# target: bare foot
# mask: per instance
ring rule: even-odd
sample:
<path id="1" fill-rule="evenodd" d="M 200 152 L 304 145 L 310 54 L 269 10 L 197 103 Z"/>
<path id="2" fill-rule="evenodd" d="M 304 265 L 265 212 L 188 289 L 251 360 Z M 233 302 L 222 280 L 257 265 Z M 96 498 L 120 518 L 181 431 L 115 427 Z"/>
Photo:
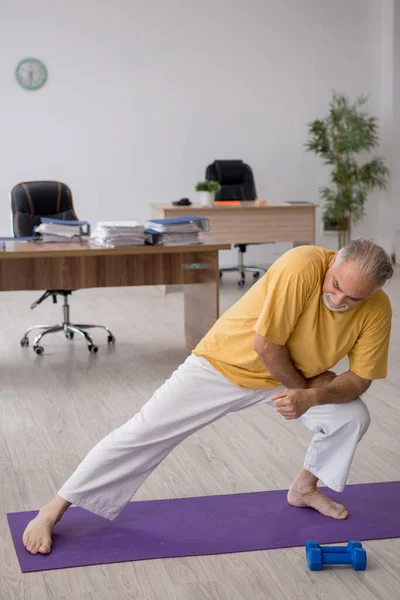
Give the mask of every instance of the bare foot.
<path id="1" fill-rule="evenodd" d="M 27 550 L 33 554 L 41 553 L 42 554 L 47 554 L 51 552 L 52 538 L 52 533 L 55 522 L 41 513 L 41 510 L 35 519 L 33 519 L 27 526 L 23 535 L 23 543 Z"/>
<path id="2" fill-rule="evenodd" d="M 50 503 L 40 510 L 38 515 L 28 524 L 23 535 L 23 543 L 27 550 L 33 554 L 50 554 L 52 543 L 52 532 L 55 525 L 61 518 L 65 511 L 71 504 L 57 495 Z"/>
<path id="3" fill-rule="evenodd" d="M 335 502 L 323 494 L 317 487 L 307 489 L 300 489 L 294 485 L 289 490 L 287 498 L 289 504 L 296 507 L 308 507 L 313 508 L 324 515 L 336 519 L 345 519 L 350 515 L 344 506 Z"/>

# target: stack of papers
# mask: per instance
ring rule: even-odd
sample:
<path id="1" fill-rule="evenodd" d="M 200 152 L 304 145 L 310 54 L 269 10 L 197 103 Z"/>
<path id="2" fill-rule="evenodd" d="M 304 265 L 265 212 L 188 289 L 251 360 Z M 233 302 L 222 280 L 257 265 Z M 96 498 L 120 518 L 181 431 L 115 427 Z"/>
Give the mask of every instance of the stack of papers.
<path id="1" fill-rule="evenodd" d="M 184 217 L 165 219 L 154 219 L 147 222 L 146 227 L 147 242 L 154 245 L 169 245 L 167 246 L 184 245 L 201 244 L 202 242 L 199 237 L 200 231 L 209 231 L 209 219 L 201 217 L 184 216 Z"/>
<path id="2" fill-rule="evenodd" d="M 104 221 L 98 223 L 95 229 L 92 233 L 91 238 L 92 243 L 100 246 L 112 248 L 127 246 L 141 246 L 145 244 L 145 238 L 144 227 L 140 225 L 135 221 L 123 221 L 119 222 L 115 221 L 105 222 Z"/>
<path id="3" fill-rule="evenodd" d="M 40 225 L 34 227 L 35 239 L 45 242 L 79 242 L 85 239 L 84 227 L 88 227 L 88 223 L 84 221 L 66 221 L 46 218 L 42 218 Z"/>

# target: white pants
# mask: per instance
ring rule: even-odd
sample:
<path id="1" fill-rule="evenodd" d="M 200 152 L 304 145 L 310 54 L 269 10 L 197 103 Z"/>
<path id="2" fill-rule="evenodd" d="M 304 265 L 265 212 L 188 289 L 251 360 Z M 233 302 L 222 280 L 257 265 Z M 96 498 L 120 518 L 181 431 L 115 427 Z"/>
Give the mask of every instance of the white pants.
<path id="1" fill-rule="evenodd" d="M 227 414 L 263 402 L 274 404 L 269 398 L 283 387 L 272 390 L 249 390 L 241 388 L 231 383 L 204 359 L 191 355 L 154 394 L 135 416 L 122 426 L 109 434 L 93 448 L 59 492 L 59 496 L 72 503 L 105 518 L 113 519 L 117 516 L 150 474 L 173 449 L 188 436 Z M 314 433 L 303 466 L 335 491 L 343 491 L 357 445 L 369 426 L 370 418 L 368 410 L 362 400 L 358 399 L 348 403 L 317 406 L 308 410 L 299 420 Z"/>

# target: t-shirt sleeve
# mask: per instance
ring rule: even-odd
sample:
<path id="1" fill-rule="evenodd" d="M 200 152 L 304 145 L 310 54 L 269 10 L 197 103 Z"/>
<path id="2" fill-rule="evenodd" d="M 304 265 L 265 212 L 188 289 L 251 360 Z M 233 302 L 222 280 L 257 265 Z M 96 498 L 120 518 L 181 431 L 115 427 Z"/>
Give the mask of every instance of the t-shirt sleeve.
<path id="1" fill-rule="evenodd" d="M 364 326 L 358 339 L 349 354 L 349 366 L 351 371 L 360 377 L 370 380 L 385 378 L 387 375 L 388 355 L 391 325 L 391 317 L 392 313 L 389 301 L 387 299 L 387 304 L 372 321 Z"/>
<path id="2" fill-rule="evenodd" d="M 278 260 L 270 269 L 268 275 L 267 290 L 261 312 L 253 328 L 255 332 L 264 337 L 273 343 L 280 345 L 286 344 L 307 301 L 315 281 L 313 265 L 311 264 L 305 269 L 299 269 L 297 262 L 292 267 L 286 263 L 280 266 Z"/>

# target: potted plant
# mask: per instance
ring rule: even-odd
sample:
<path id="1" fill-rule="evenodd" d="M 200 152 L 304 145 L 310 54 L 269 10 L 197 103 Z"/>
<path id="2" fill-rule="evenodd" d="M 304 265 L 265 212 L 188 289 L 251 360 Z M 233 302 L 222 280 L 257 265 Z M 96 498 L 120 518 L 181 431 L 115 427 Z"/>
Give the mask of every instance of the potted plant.
<path id="1" fill-rule="evenodd" d="M 324 202 L 323 219 L 327 222 L 336 224 L 338 233 L 338 248 L 344 246 L 351 237 L 351 224 L 360 222 L 365 214 L 365 205 L 369 193 L 376 188 L 386 189 L 389 175 L 389 171 L 383 158 L 373 157 L 370 161 L 362 163 L 360 159 L 360 152 L 364 156 L 379 144 L 377 120 L 362 109 L 368 98 L 360 97 L 352 104 L 344 95 L 333 92 L 333 97 L 330 103 L 328 115 L 322 120 L 316 120 L 309 124 L 309 138 L 306 145 L 308 151 L 313 151 L 322 158 L 324 164 L 331 166 L 331 186 L 322 187 L 319 192 Z"/>
<path id="2" fill-rule="evenodd" d="M 215 199 L 215 195 L 221 188 L 219 181 L 210 180 L 204 180 L 197 183 L 195 187 L 200 204 L 204 206 L 212 206 Z"/>

